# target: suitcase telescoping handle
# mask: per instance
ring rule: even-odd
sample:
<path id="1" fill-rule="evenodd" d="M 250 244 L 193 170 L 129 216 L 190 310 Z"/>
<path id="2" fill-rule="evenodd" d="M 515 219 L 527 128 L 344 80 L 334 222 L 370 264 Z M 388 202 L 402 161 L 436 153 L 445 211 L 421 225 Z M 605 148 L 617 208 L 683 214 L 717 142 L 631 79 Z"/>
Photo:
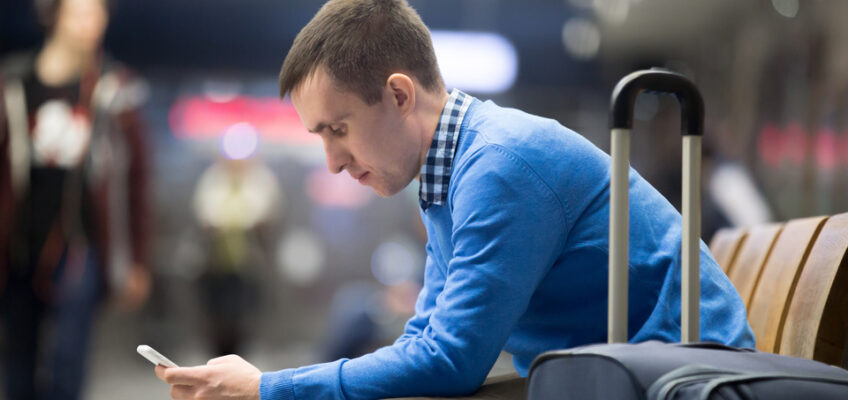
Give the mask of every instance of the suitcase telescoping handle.
<path id="1" fill-rule="evenodd" d="M 611 162 L 609 283 L 608 336 L 609 343 L 628 341 L 628 297 L 629 169 L 630 137 L 632 126 L 634 104 L 639 92 L 646 91 L 674 94 L 680 104 L 683 141 L 682 248 L 682 264 L 681 341 L 685 343 L 699 341 L 699 297 L 700 293 L 699 270 L 699 246 L 701 222 L 700 185 L 701 143 L 704 109 L 702 98 L 694 84 L 683 75 L 660 69 L 650 69 L 631 73 L 619 81 L 613 92 L 611 100 Z"/>

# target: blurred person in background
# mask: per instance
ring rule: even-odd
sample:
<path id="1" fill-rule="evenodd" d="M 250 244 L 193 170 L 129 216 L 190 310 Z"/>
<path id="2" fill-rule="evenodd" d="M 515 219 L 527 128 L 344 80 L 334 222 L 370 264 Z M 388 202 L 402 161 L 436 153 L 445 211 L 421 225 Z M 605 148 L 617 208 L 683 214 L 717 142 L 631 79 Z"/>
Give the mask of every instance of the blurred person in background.
<path id="1" fill-rule="evenodd" d="M 395 334 L 395 323 L 401 319 L 405 320 L 414 314 L 414 306 L 421 285 L 412 279 L 386 286 L 368 281 L 355 281 L 344 284 L 334 295 L 332 301 L 328 328 L 322 341 L 322 360 L 328 362 L 345 358 L 354 358 L 375 350 L 380 347 L 391 344 L 388 338 Z"/>
<path id="2" fill-rule="evenodd" d="M 717 151 L 717 146 L 707 141 L 703 148 L 702 163 L 703 179 L 702 220 L 702 238 L 709 242 L 716 232 L 723 227 L 749 227 L 763 225 L 773 221 L 772 211 L 758 184 L 742 163 L 737 162 Z"/>
<path id="3" fill-rule="evenodd" d="M 206 366 L 154 368 L 158 377 L 171 385 L 171 396 L 177 399 L 361 399 L 431 395 L 445 396 L 471 393 L 482 384 L 503 349 L 512 354 L 517 373 L 526 377 L 532 360 L 544 351 L 605 341 L 609 231 L 609 157 L 582 136 L 551 120 L 476 99 L 458 90 L 448 91 L 441 77 L 429 32 L 415 10 L 402 0 L 331 0 L 324 5 L 295 39 L 280 71 L 280 95 L 288 93 L 305 127 L 322 139 L 330 172 L 346 172 L 384 198 L 396 194 L 418 177 L 420 211 L 428 234 L 424 284 L 415 306 L 415 313 L 394 343 L 360 357 L 265 373 L 236 355 L 211 359 Z M 677 341 L 680 336 L 680 213 L 634 170 L 630 174 L 630 275 L 632 304 L 629 310 L 630 341 Z M 755 346 L 743 302 L 705 246 L 701 242 L 701 339 L 742 347 Z"/>
<path id="4" fill-rule="evenodd" d="M 380 347 L 391 344 L 398 330 L 402 330 L 404 322 L 414 315 L 417 296 L 422 287 L 423 271 L 413 266 L 412 257 L 384 257 L 378 256 L 380 249 L 387 245 L 398 246 L 399 242 L 389 242 L 381 244 L 372 256 L 372 272 L 377 281 L 363 280 L 347 282 L 334 293 L 331 304 L 328 326 L 321 342 L 321 360 L 327 362 L 345 358 L 354 358 L 373 351 Z M 415 228 L 415 244 L 425 247 L 427 239 L 426 229 L 418 213 L 413 213 L 410 218 Z M 414 200 L 417 208 L 418 192 L 408 191 L 415 194 Z M 398 265 L 403 263 L 411 265 Z"/>
<path id="5" fill-rule="evenodd" d="M 200 279 L 201 290 L 210 324 L 209 328 L 214 354 L 219 355 L 233 354 L 242 349 L 246 318 L 256 307 L 259 285 L 255 283 L 257 267 L 267 266 L 272 242 L 270 237 L 281 206 L 282 193 L 276 178 L 267 166 L 257 158 L 231 158 L 224 156 L 204 171 L 195 189 L 193 203 L 196 217 L 203 229 L 206 253 L 205 270 Z"/>
<path id="6" fill-rule="evenodd" d="M 85 363 L 98 305 L 113 286 L 119 305 L 126 310 L 138 309 L 148 297 L 151 277 L 145 261 L 148 228 L 147 157 L 138 107 L 145 97 L 143 87 L 126 69 L 102 55 L 101 42 L 108 20 L 108 0 L 38 0 L 35 5 L 48 34 L 42 47 L 31 53 L 13 55 L 4 60 L 0 72 L 0 187 L 0 287 L 6 352 L 4 362 L 6 392 L 9 399 L 54 399 L 71 400 L 79 398 L 85 378 Z"/>

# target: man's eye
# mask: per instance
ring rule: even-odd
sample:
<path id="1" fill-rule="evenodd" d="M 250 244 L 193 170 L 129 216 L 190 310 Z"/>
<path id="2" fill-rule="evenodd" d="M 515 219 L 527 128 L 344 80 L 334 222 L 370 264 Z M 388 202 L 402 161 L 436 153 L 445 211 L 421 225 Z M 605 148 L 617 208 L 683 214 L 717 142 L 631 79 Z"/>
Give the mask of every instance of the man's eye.
<path id="1" fill-rule="evenodd" d="M 344 132 L 343 128 L 337 128 L 329 127 L 329 129 L 332 135 L 337 136 L 343 135 L 344 133 Z"/>

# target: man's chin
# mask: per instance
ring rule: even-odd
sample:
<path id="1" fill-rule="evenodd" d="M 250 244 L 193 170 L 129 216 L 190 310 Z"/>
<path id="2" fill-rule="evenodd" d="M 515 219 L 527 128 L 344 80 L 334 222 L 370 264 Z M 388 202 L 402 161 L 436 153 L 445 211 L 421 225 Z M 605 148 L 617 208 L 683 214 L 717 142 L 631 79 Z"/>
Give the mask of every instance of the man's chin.
<path id="1" fill-rule="evenodd" d="M 382 187 L 376 187 L 372 186 L 372 190 L 374 191 L 376 195 L 382 198 L 387 198 L 392 196 L 400 192 L 403 188 L 398 189 Z"/>
<path id="2" fill-rule="evenodd" d="M 387 198 L 392 196 L 398 192 L 388 192 L 380 189 L 374 188 L 372 188 L 376 195 L 382 198 Z"/>

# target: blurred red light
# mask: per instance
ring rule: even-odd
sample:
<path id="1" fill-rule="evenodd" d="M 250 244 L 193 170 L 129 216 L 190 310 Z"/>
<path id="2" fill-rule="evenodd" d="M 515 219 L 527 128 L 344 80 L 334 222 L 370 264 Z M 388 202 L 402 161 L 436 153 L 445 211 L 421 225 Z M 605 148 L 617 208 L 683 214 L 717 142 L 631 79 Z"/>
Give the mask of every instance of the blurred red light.
<path id="1" fill-rule="evenodd" d="M 302 124 L 294 108 L 290 102 L 271 97 L 258 97 L 238 96 L 226 102 L 217 102 L 202 96 L 187 96 L 176 99 L 169 112 L 169 124 L 175 136 L 185 139 L 216 139 L 229 127 L 238 123 L 247 122 L 254 126 L 264 141 L 296 145 L 320 144 L 320 138 L 308 132 Z"/>

